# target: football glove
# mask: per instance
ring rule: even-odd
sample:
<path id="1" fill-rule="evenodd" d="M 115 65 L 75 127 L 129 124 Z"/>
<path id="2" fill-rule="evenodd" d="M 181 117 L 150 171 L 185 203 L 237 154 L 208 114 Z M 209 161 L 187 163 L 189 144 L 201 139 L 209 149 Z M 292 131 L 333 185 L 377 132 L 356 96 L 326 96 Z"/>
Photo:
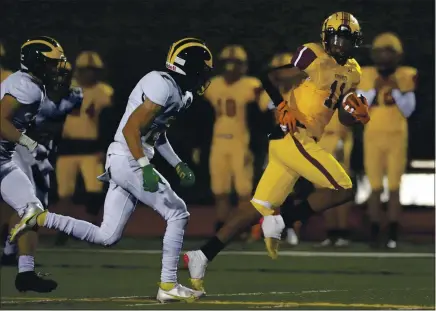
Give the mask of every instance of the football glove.
<path id="1" fill-rule="evenodd" d="M 142 166 L 143 178 L 143 189 L 146 191 L 150 192 L 154 192 L 158 191 L 158 184 L 160 180 L 159 176 L 154 169 L 153 165 L 149 164 L 143 167 Z"/>
<path id="2" fill-rule="evenodd" d="M 178 163 L 175 168 L 177 174 L 181 180 L 181 186 L 185 187 L 189 187 L 195 184 L 195 176 L 193 172 L 188 166 L 186 163 L 182 162 Z"/>
<path id="3" fill-rule="evenodd" d="M 351 92 L 345 96 L 342 102 L 343 107 L 345 111 L 351 114 L 355 119 L 363 124 L 369 123 L 370 117 L 369 118 L 368 104 L 366 98 L 362 95 L 357 96 L 355 92 Z"/>
<path id="4" fill-rule="evenodd" d="M 79 87 L 72 87 L 70 90 L 69 94 L 65 98 L 61 100 L 59 107 L 59 110 L 64 113 L 70 113 L 71 111 L 80 107 L 83 101 L 83 90 Z"/>
<path id="5" fill-rule="evenodd" d="M 284 132 L 288 132 L 293 133 L 297 131 L 298 131 L 296 124 L 297 124 L 297 120 L 293 114 L 292 114 L 288 105 L 286 101 L 282 101 L 277 108 L 277 118 L 281 128 Z"/>

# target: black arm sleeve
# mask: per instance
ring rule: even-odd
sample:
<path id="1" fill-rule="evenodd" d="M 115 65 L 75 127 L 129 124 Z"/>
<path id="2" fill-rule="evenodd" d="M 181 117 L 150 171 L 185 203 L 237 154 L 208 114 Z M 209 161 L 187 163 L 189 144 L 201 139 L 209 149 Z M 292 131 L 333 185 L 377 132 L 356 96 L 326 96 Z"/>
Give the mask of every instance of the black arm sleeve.
<path id="1" fill-rule="evenodd" d="M 270 73 L 277 70 L 294 67 L 294 65 L 292 64 L 288 64 L 286 65 L 267 70 L 261 73 L 260 80 L 261 78 L 262 85 L 276 107 L 283 101 L 283 98 L 278 89 L 274 86 L 269 78 L 269 73 Z"/>

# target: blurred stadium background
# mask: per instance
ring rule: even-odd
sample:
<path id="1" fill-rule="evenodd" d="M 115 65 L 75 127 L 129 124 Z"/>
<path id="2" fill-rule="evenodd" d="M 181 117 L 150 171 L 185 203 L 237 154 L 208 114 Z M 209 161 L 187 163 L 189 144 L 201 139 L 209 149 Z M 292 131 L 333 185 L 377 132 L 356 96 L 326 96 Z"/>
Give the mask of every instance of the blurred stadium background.
<path id="1" fill-rule="evenodd" d="M 167 0 L 139 1 L 108 0 L 104 1 L 2 1 L 1 38 L 6 53 L 1 58 L 2 67 L 13 71 L 19 68 L 19 46 L 26 38 L 37 35 L 48 35 L 57 39 L 65 49 L 67 56 L 72 63 L 82 51 L 95 51 L 100 55 L 102 62 L 102 80 L 113 88 L 112 106 L 104 110 L 99 117 L 99 146 L 93 153 L 103 153 L 111 140 L 124 110 L 127 98 L 137 81 L 148 71 L 164 68 L 164 60 L 170 43 L 182 37 L 191 36 L 203 38 L 216 56 L 228 44 L 242 45 L 248 53 L 248 74 L 256 77 L 276 53 L 295 50 L 302 43 L 319 41 L 321 22 L 334 11 L 347 11 L 353 13 L 360 21 L 364 35 L 364 47 L 360 49 L 356 58 L 362 66 L 371 65 L 370 52 L 372 39 L 378 34 L 387 31 L 395 32 L 402 41 L 404 49 L 403 64 L 417 68 L 419 75 L 416 110 L 409 120 L 409 150 L 407 171 L 402 180 L 400 199 L 404 208 L 400 223 L 400 240 L 409 242 L 404 251 L 433 253 L 435 216 L 434 195 L 435 128 L 434 73 L 435 64 L 434 17 L 435 2 L 431 0 L 367 0 L 303 1 L 262 0 L 178 1 Z M 192 215 L 186 234 L 190 238 L 204 238 L 213 235 L 215 218 L 214 200 L 210 185 L 209 157 L 214 117 L 213 110 L 205 99 L 197 99 L 186 114 L 178 119 L 168 132 L 170 141 L 180 157 L 189 163 L 196 173 L 197 184 L 191 189 L 181 189 L 173 169 L 157 155 L 154 163 L 187 203 Z M 411 259 L 407 264 L 369 263 L 363 271 L 353 268 L 353 259 L 341 258 L 345 271 L 362 271 L 354 278 L 368 278 L 367 272 L 374 268 L 381 273 L 373 277 L 386 286 L 396 281 L 383 279 L 382 272 L 391 268 L 393 273 L 405 277 L 403 286 L 425 288 L 425 297 L 418 296 L 410 301 L 395 298 L 393 303 L 434 306 L 434 286 L 429 278 L 434 279 L 434 256 L 424 263 L 427 268 L 417 268 L 420 259 Z M 352 241 L 367 241 L 369 234 L 369 222 L 366 213 L 366 202 L 371 192 L 363 167 L 362 129 L 355 129 L 351 168 L 356 177 L 358 188 L 355 205 L 349 217 Z M 163 234 L 164 222 L 150 209 L 138 207 L 125 232 L 128 241 L 119 248 L 159 249 L 159 243 L 144 242 L 144 238 L 158 238 Z M 251 137 L 250 147 L 254 155 L 255 182 L 261 173 L 267 146 L 266 135 L 271 117 L 251 108 L 248 115 Z M 96 199 L 85 193 L 83 179 L 79 178 L 72 204 L 60 207 L 58 203 L 58 185 L 54 183 L 50 195 L 50 205 L 55 210 L 59 208 L 78 218 L 91 219 L 85 212 L 86 203 Z M 301 241 L 321 241 L 326 235 L 323 215 L 312 218 L 301 230 Z M 291 278 L 302 279 L 305 272 L 311 278 L 312 268 L 317 266 L 316 259 L 309 268 L 298 261 L 292 270 L 284 270 Z M 53 257 L 45 253 L 39 258 L 59 275 L 62 268 L 54 263 Z M 342 272 L 335 272 L 334 258 L 330 258 L 325 268 L 331 281 Z M 58 154 L 82 154 L 88 151 L 72 149 L 61 142 Z M 42 230 L 42 244 L 51 248 L 53 243 L 52 232 Z M 238 244 L 233 249 L 262 250 L 260 242 L 253 246 Z M 77 268 L 82 270 L 91 269 L 105 258 L 99 253 L 91 265 Z M 82 257 L 74 260 L 59 253 L 68 266 L 86 260 Z M 65 246 L 66 250 L 85 246 L 70 240 Z M 241 284 L 255 282 L 255 277 L 243 274 Z M 354 302 L 344 295 L 332 299 L 338 302 Z M 157 262 L 146 269 L 158 270 L 158 257 L 147 254 Z M 357 243 L 353 251 L 366 252 L 367 248 Z M 114 274 L 120 278 L 125 278 L 135 272 L 127 267 L 125 276 Z M 106 265 L 117 265 L 122 258 L 116 257 Z M 300 251 L 312 250 L 308 243 L 302 244 Z M 215 272 L 228 269 L 224 261 Z M 6 289 L 2 296 L 14 294 L 12 289 Z M 97 291 L 92 297 L 106 295 L 105 291 Z M 317 296 L 306 301 L 320 301 L 324 299 Z M 374 303 L 390 303 L 378 297 Z M 82 288 L 75 297 L 86 296 Z M 266 278 L 273 278 L 275 272 L 267 272 Z M 306 307 L 330 307 L 327 305 L 306 305 Z M 259 265 L 269 264 L 265 259 L 259 261 Z M 414 274 L 426 280 L 412 279 Z M 93 280 L 89 286 L 101 286 Z M 283 262 L 277 266 L 284 268 L 288 266 Z M 5 286 L 2 270 L 2 291 Z M 270 290 L 277 290 L 269 281 Z M 68 283 L 68 277 L 63 276 L 62 281 Z M 3 224 L 8 221 L 5 216 L 1 219 Z M 140 267 L 141 259 L 134 257 Z M 362 284 L 373 283 L 370 278 Z M 113 293 L 121 297 L 127 293 Z M 299 266 L 304 272 L 298 275 Z M 188 246 L 198 243 L 188 241 Z M 302 287 L 311 289 L 307 283 Z"/>

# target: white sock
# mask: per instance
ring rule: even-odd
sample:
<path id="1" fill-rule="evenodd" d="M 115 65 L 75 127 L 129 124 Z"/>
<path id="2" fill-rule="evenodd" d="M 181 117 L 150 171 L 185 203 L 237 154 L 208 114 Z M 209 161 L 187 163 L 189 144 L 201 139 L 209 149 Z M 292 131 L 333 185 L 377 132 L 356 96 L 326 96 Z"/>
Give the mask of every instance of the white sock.
<path id="1" fill-rule="evenodd" d="M 7 255 L 17 254 L 18 250 L 17 244 L 15 243 L 10 243 L 9 240 L 10 237 L 9 234 L 5 242 L 5 246 L 3 252 L 6 256 Z"/>
<path id="2" fill-rule="evenodd" d="M 19 256 L 18 263 L 18 269 L 19 273 L 31 271 L 34 271 L 34 257 L 29 255 L 21 255 L 23 256 Z"/>
<path id="3" fill-rule="evenodd" d="M 188 218 L 178 220 L 169 222 L 168 221 L 163 241 L 162 269 L 161 274 L 161 282 L 166 283 L 177 283 L 177 270 L 179 261 L 179 257 L 183 244 L 184 230 L 186 226 Z"/>
<path id="4" fill-rule="evenodd" d="M 53 213 L 47 212 L 44 227 L 61 231 L 67 234 L 75 237 L 81 240 L 84 240 L 92 243 L 96 243 L 101 244 L 102 242 L 98 240 L 97 233 L 100 228 L 88 222 L 82 220 L 78 220 L 74 218 Z"/>

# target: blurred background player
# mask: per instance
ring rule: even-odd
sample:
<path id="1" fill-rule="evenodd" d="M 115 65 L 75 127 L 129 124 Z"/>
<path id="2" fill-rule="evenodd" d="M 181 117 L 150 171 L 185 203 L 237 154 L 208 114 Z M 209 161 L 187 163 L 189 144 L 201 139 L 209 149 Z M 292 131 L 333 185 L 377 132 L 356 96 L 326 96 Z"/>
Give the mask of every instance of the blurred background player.
<path id="1" fill-rule="evenodd" d="M 397 243 L 398 222 L 401 209 L 399 192 L 401 177 L 405 170 L 407 160 L 408 126 L 407 118 L 412 114 L 415 109 L 416 103 L 414 91 L 416 86 L 417 70 L 411 67 L 399 66 L 403 53 L 402 43 L 394 33 L 382 33 L 374 39 L 372 47 L 372 58 L 374 66 L 362 68 L 362 76 L 359 91 L 366 96 L 370 105 L 371 122 L 365 127 L 364 136 L 364 165 L 372 190 L 368 203 L 369 212 L 371 223 L 371 240 L 372 246 L 378 246 L 379 242 L 381 202 L 380 198 L 383 188 L 383 177 L 387 175 L 389 191 L 389 199 L 387 213 L 389 225 L 388 241 L 386 247 L 396 249 Z"/>
<path id="2" fill-rule="evenodd" d="M 84 100 L 78 113 L 69 115 L 66 120 L 63 130 L 63 140 L 59 147 L 59 156 L 56 167 L 59 199 L 58 206 L 60 210 L 72 205 L 71 199 L 74 194 L 79 171 L 83 179 L 86 192 L 85 204 L 87 213 L 91 218 L 92 223 L 97 223 L 97 216 L 103 204 L 103 184 L 95 178 L 104 173 L 104 151 L 107 147 L 99 131 L 99 125 L 102 111 L 112 105 L 113 90 L 111 86 L 101 81 L 102 72 L 104 65 L 100 56 L 94 51 L 84 51 L 77 56 L 74 76 L 76 84 L 83 89 Z M 59 233 L 56 242 L 59 246 L 66 243 L 67 236 Z"/>
<path id="3" fill-rule="evenodd" d="M 328 152 L 334 156 L 343 167 L 348 174 L 350 174 L 350 162 L 353 143 L 353 137 L 351 128 L 347 127 L 340 123 L 338 115 L 338 111 L 337 110 L 326 127 L 323 135 L 318 144 Z M 336 247 L 345 247 L 349 245 L 348 215 L 349 209 L 353 206 L 354 202 L 350 201 L 333 209 L 326 210 L 324 213 L 325 222 L 327 230 L 327 238 L 318 245 L 324 247 L 333 245 Z M 317 185 L 315 188 L 319 188 Z"/>
<path id="4" fill-rule="evenodd" d="M 205 97 L 213 106 L 215 113 L 215 119 L 210 156 L 210 164 L 211 187 L 214 195 L 217 214 L 216 231 L 221 228 L 230 211 L 230 195 L 232 188 L 232 179 L 238 198 L 238 206 L 248 205 L 252 191 L 253 167 L 253 157 L 249 148 L 250 135 L 246 119 L 246 110 L 248 104 L 256 101 L 256 95 L 261 83 L 257 78 L 246 76 L 248 68 L 247 55 L 242 46 L 236 45 L 231 45 L 224 48 L 219 56 L 223 67 L 223 73 L 213 78 L 210 86 L 205 93 Z"/>

